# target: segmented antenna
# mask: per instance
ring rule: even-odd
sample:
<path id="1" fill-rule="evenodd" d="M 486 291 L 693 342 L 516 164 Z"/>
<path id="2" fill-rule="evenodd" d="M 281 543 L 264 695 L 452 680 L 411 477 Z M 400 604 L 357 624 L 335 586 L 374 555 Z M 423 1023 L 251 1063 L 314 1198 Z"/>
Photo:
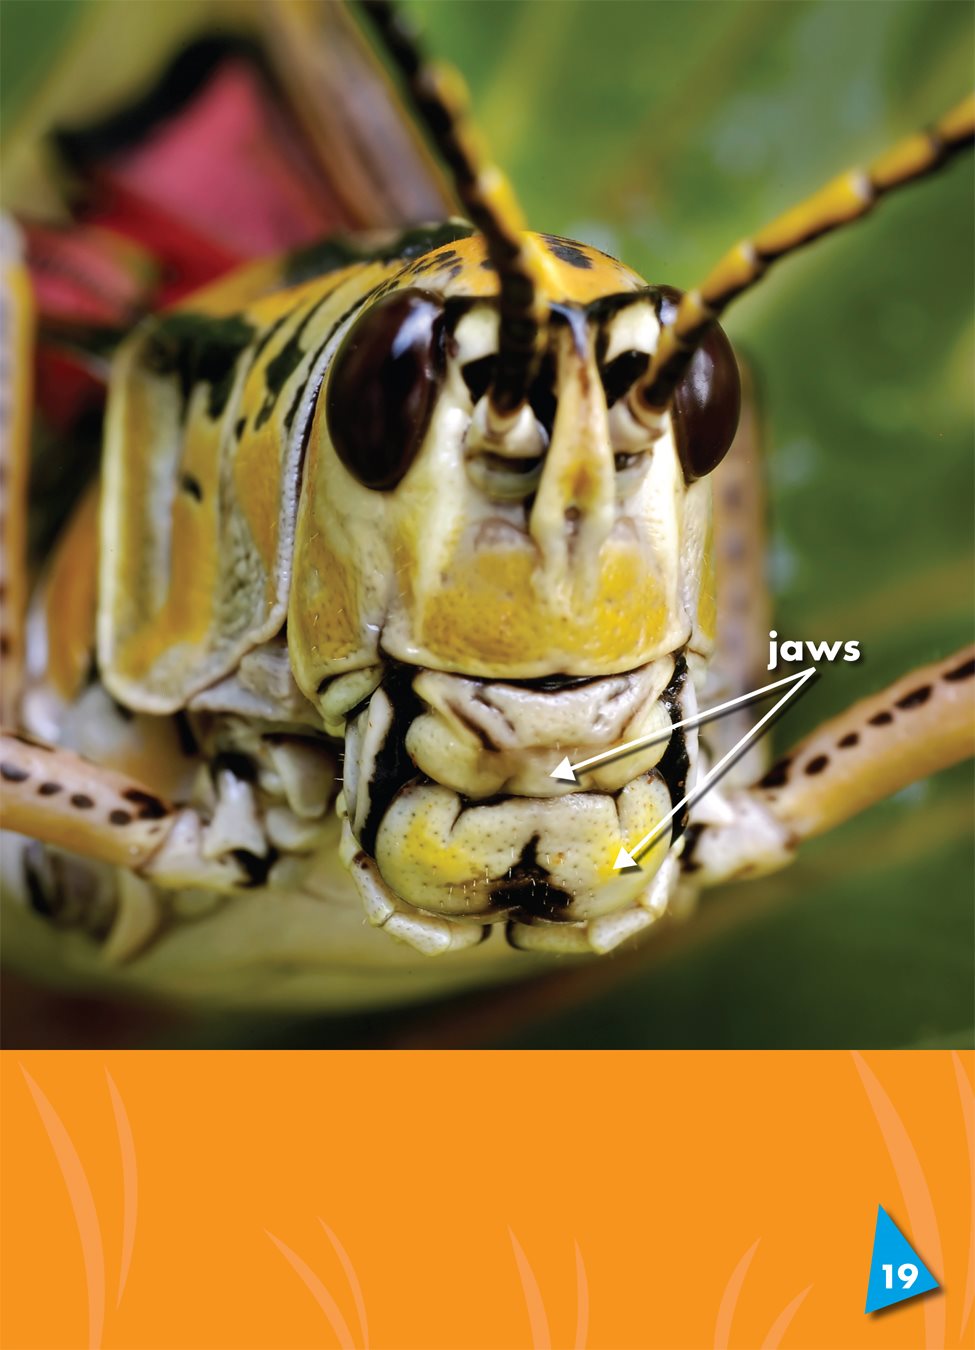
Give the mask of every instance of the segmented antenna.
<path id="1" fill-rule="evenodd" d="M 656 352 L 645 377 L 631 390 L 627 403 L 638 422 L 655 428 L 705 334 L 731 301 L 752 287 L 773 263 L 813 240 L 866 214 L 883 195 L 935 171 L 975 138 L 975 94 L 944 116 L 931 130 L 919 132 L 899 142 L 864 169 L 851 169 L 727 253 L 699 286 L 686 292 L 671 323 L 662 328 Z"/>
<path id="2" fill-rule="evenodd" d="M 361 0 L 396 68 L 402 73 L 423 124 L 452 174 L 458 195 L 471 222 L 485 237 L 489 257 L 497 272 L 500 286 L 500 319 L 498 365 L 488 397 L 492 409 L 506 424 L 524 403 L 549 313 L 542 286 L 546 259 L 532 238 L 525 233 L 526 225 L 508 179 L 491 161 L 468 118 L 468 94 L 461 76 L 452 68 L 430 64 L 423 56 L 411 27 L 389 0 Z"/>

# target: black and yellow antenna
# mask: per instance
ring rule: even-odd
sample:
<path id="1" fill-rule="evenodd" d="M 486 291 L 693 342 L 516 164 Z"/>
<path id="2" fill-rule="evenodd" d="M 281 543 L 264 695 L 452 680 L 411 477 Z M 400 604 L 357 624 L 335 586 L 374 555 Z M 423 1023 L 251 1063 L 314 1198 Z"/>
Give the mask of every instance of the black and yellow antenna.
<path id="1" fill-rule="evenodd" d="M 903 139 L 864 169 L 851 169 L 748 239 L 741 241 L 717 263 L 701 284 L 684 295 L 671 322 L 662 328 L 655 354 L 645 376 L 630 390 L 628 407 L 638 422 L 654 429 L 705 335 L 731 301 L 751 288 L 776 261 L 817 238 L 860 218 L 885 194 L 934 172 L 975 139 L 975 94 L 947 113 L 934 127 Z"/>
<path id="2" fill-rule="evenodd" d="M 491 160 L 469 120 L 467 91 L 461 76 L 452 68 L 429 63 L 421 52 L 415 35 L 399 10 L 387 0 L 362 0 L 362 7 L 372 21 L 393 64 L 403 76 L 419 116 L 452 175 L 460 201 L 474 227 L 485 236 L 488 255 L 498 274 L 500 290 L 499 358 L 488 398 L 496 433 L 513 423 L 525 399 L 545 333 L 548 309 L 544 296 L 544 276 L 548 263 L 545 253 L 530 235 L 508 179 Z"/>

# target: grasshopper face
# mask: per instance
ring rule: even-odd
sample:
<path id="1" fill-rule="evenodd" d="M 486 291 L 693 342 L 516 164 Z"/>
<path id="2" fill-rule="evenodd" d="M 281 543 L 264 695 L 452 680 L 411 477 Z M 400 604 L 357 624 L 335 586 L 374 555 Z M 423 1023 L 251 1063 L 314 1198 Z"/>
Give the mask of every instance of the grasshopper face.
<path id="1" fill-rule="evenodd" d="M 498 305 L 484 290 L 480 240 L 471 239 L 445 276 L 432 253 L 410 282 L 378 299 L 351 327 L 336 355 L 312 433 L 293 583 L 291 641 L 311 632 L 295 662 L 332 728 L 346 727 L 345 801 L 352 833 L 398 898 L 435 912 L 488 917 L 513 911 L 574 922 L 628 903 L 648 878 L 618 876 L 612 866 L 623 838 L 653 827 L 677 802 L 688 772 L 683 744 L 671 777 L 656 768 L 668 749 L 664 742 L 587 780 L 597 791 L 576 792 L 549 777 L 555 762 L 666 725 L 682 698 L 687 650 L 706 661 L 713 636 L 707 553 L 708 487 L 696 478 L 728 449 L 738 412 L 735 358 L 720 333 L 687 375 L 683 396 L 650 433 L 628 414 L 625 395 L 649 363 L 672 292 L 649 286 L 593 251 L 555 240 L 568 281 L 550 300 L 550 318 L 527 400 L 503 433 L 490 426 L 488 392 L 498 348 Z M 333 610 L 312 623 L 295 609 L 314 575 L 314 594 L 332 597 Z M 598 274 L 580 287 L 572 272 Z"/>

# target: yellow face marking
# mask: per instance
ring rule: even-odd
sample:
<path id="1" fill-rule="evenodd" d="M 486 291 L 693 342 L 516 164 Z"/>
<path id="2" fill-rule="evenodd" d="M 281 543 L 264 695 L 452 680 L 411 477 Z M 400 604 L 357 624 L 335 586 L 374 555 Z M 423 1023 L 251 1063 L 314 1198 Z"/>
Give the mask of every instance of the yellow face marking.
<path id="1" fill-rule="evenodd" d="M 590 578 L 575 577 L 565 606 L 546 589 L 535 555 L 526 550 L 479 550 L 453 570 L 449 580 L 427 600 L 417 636 L 419 642 L 443 667 L 484 676 L 537 666 L 580 673 L 630 669 L 658 649 L 670 625 L 670 609 L 638 550 L 608 543 L 600 558 L 597 587 L 593 597 Z"/>

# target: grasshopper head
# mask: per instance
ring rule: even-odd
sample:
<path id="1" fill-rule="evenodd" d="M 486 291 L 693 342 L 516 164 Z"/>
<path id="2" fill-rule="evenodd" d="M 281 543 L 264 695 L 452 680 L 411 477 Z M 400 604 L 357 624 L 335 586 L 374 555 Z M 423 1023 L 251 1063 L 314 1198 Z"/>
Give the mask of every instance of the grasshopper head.
<path id="1" fill-rule="evenodd" d="M 646 370 L 675 291 L 649 286 L 623 266 L 585 246 L 538 236 L 551 261 L 546 323 L 522 404 L 500 416 L 491 398 L 497 371 L 499 319 L 493 274 L 479 238 L 456 241 L 409 266 L 351 325 L 333 361 L 311 434 L 288 630 L 300 681 L 335 730 L 347 730 L 346 801 L 353 832 L 396 895 L 421 908 L 484 920 L 538 897 L 541 917 L 575 922 L 627 902 L 647 877 L 621 877 L 612 871 L 620 843 L 670 810 L 672 789 L 653 767 L 665 753 L 665 743 L 595 779 L 600 791 L 572 791 L 549 776 L 558 759 L 616 743 L 670 717 L 683 684 L 683 649 L 708 650 L 707 484 L 699 479 L 725 454 L 735 430 L 739 393 L 735 357 L 719 329 L 706 341 L 670 406 L 649 429 L 630 414 L 626 395 Z"/>

